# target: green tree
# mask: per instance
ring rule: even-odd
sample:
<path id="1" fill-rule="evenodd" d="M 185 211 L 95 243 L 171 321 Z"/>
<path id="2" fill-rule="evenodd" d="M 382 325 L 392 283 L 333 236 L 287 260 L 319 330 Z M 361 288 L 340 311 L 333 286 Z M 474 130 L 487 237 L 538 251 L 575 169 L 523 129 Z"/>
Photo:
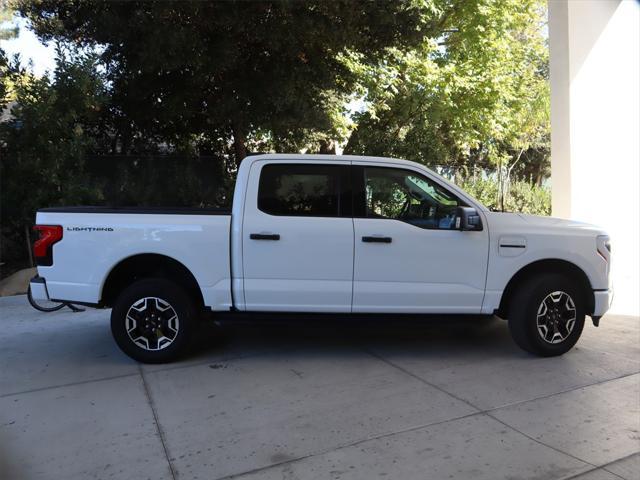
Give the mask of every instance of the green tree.
<path id="1" fill-rule="evenodd" d="M 5 68 L 2 83 L 12 82 L 12 94 L 15 99 L 8 119 L 0 124 L 0 211 L 2 235 L 0 258 L 25 259 L 29 251 L 25 246 L 29 227 L 33 222 L 35 211 L 40 207 L 56 205 L 94 203 L 99 193 L 85 185 L 85 156 L 99 148 L 101 113 L 106 100 L 104 84 L 96 68 L 95 55 L 58 49 L 58 57 L 53 77 L 35 78 L 19 67 L 15 62 L 4 60 Z"/>
<path id="2" fill-rule="evenodd" d="M 357 53 L 361 62 L 374 64 L 386 55 L 388 47 L 408 48 L 417 44 L 437 26 L 429 0 L 363 2 L 345 0 L 325 1 L 182 2 L 141 1 L 25 0 L 17 2 L 19 11 L 30 19 L 36 32 L 44 39 L 56 38 L 85 45 L 99 45 L 103 49 L 101 57 L 113 90 L 113 104 L 146 135 L 156 135 L 176 143 L 189 136 L 223 137 L 232 140 L 235 158 L 239 161 L 246 155 L 248 146 L 273 145 L 287 149 L 298 149 L 309 142 L 345 135 L 341 108 L 357 79 L 355 74 L 342 60 L 342 53 Z"/>
<path id="3" fill-rule="evenodd" d="M 14 10 L 12 6 L 8 0 L 0 0 L 0 40 L 7 40 L 12 39 L 17 37 L 19 33 L 19 27 L 15 25 L 6 25 L 13 20 L 14 16 Z"/>
<path id="4" fill-rule="evenodd" d="M 365 2 L 360 0 L 310 1 L 201 2 L 76 0 L 16 0 L 11 3 L 42 39 L 60 42 L 58 64 L 52 78 L 34 78 L 0 51 L 0 108 L 11 103 L 12 119 L 0 125 L 0 154 L 2 237 L 1 253 L 22 250 L 24 231 L 39 206 L 100 201 L 102 196 L 115 196 L 129 203 L 151 203 L 174 198 L 191 203 L 198 200 L 199 171 L 207 161 L 225 162 L 205 167 L 219 177 L 201 203 L 229 202 L 229 178 L 247 151 L 333 151 L 335 145 L 346 141 L 346 152 L 406 157 L 429 165 L 442 164 L 490 206 L 546 211 L 548 192 L 511 179 L 532 179 L 539 185 L 548 171 L 549 137 L 548 59 L 544 29 L 544 0 L 418 0 Z M 86 184 L 88 156 L 96 157 L 103 168 L 114 172 L 118 181 L 91 187 Z M 133 164 L 117 163 L 101 155 L 146 155 L 146 160 Z M 367 108 L 354 116 L 347 115 L 345 103 L 353 98 L 362 100 Z M 181 189 L 156 189 L 150 184 L 168 178 L 180 178 Z M 169 175 L 163 175 L 154 154 L 170 155 Z M 493 169 L 494 175 L 459 175 L 474 166 Z M 153 167 L 155 174 L 145 178 L 142 165 Z"/>
<path id="5" fill-rule="evenodd" d="M 543 0 L 479 0 L 457 2 L 441 1 L 440 8 L 449 14 L 442 16 L 441 34 L 427 39 L 416 49 L 395 49 L 387 62 L 372 66 L 362 64 L 357 56 L 350 57 L 350 67 L 359 73 L 361 90 L 368 108 L 355 116 L 356 127 L 344 151 L 351 153 L 364 153 L 405 157 L 430 165 L 443 164 L 458 166 L 473 164 L 507 171 L 527 171 L 530 162 L 541 164 L 547 163 L 549 144 L 549 116 L 548 57 L 544 28 L 546 11 Z"/>

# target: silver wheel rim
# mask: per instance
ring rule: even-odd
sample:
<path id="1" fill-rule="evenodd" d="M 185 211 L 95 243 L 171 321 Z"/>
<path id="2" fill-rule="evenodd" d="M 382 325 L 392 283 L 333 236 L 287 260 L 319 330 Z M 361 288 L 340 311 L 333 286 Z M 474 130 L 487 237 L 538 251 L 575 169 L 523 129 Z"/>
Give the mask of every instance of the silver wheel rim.
<path id="1" fill-rule="evenodd" d="M 562 342 L 567 339 L 573 330 L 576 319 L 576 310 L 574 301 L 566 292 L 560 291 L 554 291 L 545 297 L 538 308 L 537 317 L 537 329 L 540 336 L 545 342 L 552 344 L 557 344 Z"/>
<path id="2" fill-rule="evenodd" d="M 142 349 L 149 351 L 156 351 L 164 349 L 171 345 L 177 336 L 179 329 L 179 318 L 173 307 L 165 300 L 155 297 L 145 297 L 136 301 L 128 310 L 125 321 L 125 325 L 127 333 L 132 342 Z"/>

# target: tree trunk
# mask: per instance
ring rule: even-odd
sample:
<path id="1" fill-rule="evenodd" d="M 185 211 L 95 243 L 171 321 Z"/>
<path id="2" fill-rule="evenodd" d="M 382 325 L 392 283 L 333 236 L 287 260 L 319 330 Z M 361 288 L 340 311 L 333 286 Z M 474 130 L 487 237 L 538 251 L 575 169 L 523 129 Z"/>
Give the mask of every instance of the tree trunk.
<path id="1" fill-rule="evenodd" d="M 234 140 L 233 142 L 236 160 L 236 167 L 240 168 L 239 167 L 243 159 L 247 156 L 246 141 L 246 135 L 243 128 L 241 126 L 240 122 L 236 120 L 232 124 L 232 129 Z"/>
<path id="2" fill-rule="evenodd" d="M 354 154 L 354 149 L 358 141 L 357 126 L 351 133 L 347 142 L 343 150 L 343 154 L 347 155 L 348 154 Z"/>
<path id="3" fill-rule="evenodd" d="M 503 174 L 502 169 L 502 163 L 500 168 L 501 180 L 500 185 L 501 209 L 504 213 L 505 198 L 509 192 L 509 188 L 511 183 L 510 176 L 513 169 L 518 163 L 522 157 L 525 149 L 521 149 L 515 161 L 510 165 L 507 164 L 506 169 L 506 174 L 504 179 L 502 178 Z"/>
<path id="4" fill-rule="evenodd" d="M 500 211 L 504 212 L 504 207 L 503 184 L 503 174 L 502 161 L 501 159 L 498 163 L 498 207 Z"/>
<path id="5" fill-rule="evenodd" d="M 320 142 L 319 154 L 330 154 L 335 155 L 336 153 L 336 148 L 335 144 L 332 140 L 324 139 Z"/>

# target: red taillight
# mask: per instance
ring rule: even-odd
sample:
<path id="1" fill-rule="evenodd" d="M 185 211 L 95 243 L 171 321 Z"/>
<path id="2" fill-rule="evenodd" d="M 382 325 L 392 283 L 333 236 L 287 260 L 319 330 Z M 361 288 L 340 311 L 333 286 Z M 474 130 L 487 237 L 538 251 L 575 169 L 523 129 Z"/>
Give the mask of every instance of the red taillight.
<path id="1" fill-rule="evenodd" d="M 33 250 L 37 265 L 42 266 L 51 266 L 53 262 L 52 246 L 57 242 L 61 240 L 63 236 L 63 230 L 61 226 L 57 225 L 36 225 L 32 228 L 39 234 L 39 238 L 34 242 Z"/>

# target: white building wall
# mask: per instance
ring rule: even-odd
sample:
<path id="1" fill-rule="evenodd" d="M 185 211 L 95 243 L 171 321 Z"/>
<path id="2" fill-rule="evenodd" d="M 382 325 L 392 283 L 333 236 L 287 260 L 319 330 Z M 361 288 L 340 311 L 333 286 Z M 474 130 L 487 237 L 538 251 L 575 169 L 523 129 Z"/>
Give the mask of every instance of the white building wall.
<path id="1" fill-rule="evenodd" d="M 615 293 L 611 312 L 640 315 L 640 32 L 640 0 L 549 0 L 549 30 L 550 52 L 552 152 L 552 215 L 593 223 L 604 227 L 612 236 L 613 254 L 612 271 Z"/>

